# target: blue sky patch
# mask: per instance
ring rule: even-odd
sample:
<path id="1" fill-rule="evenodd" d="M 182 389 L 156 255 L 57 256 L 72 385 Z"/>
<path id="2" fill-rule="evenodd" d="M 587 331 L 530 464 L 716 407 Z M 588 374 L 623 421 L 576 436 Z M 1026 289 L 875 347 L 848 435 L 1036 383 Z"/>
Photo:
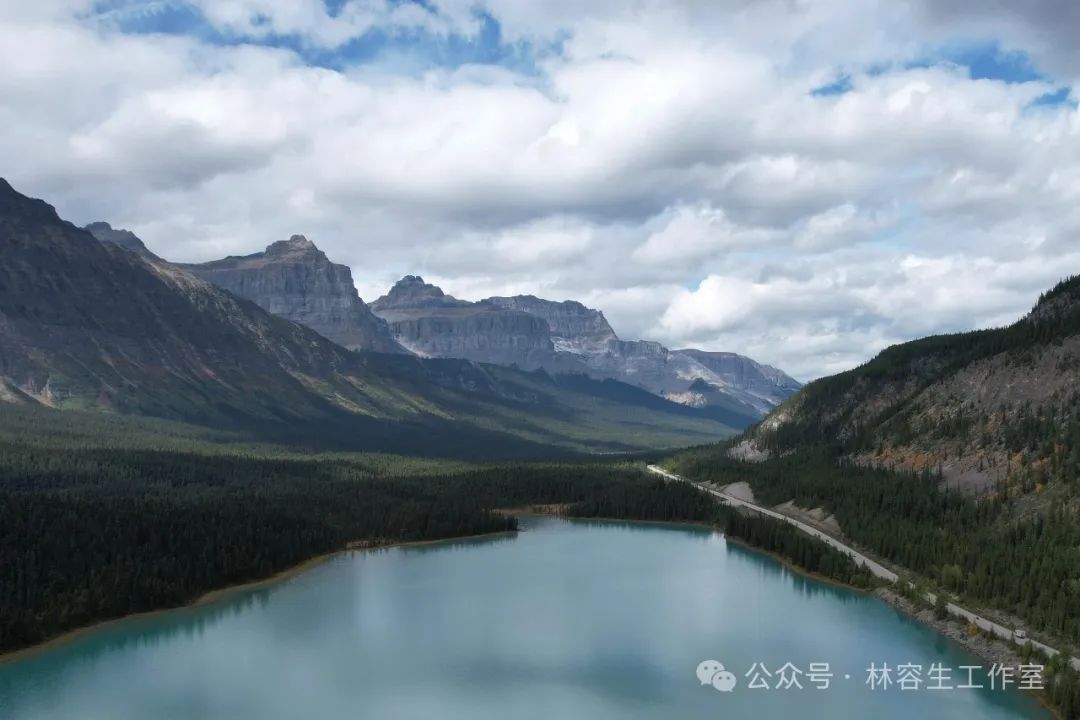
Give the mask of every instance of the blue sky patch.
<path id="1" fill-rule="evenodd" d="M 1036 67 L 1028 54 L 1020 51 L 1006 50 L 996 41 L 982 41 L 949 44 L 938 49 L 927 57 L 910 64 L 909 67 L 928 67 L 943 63 L 950 63 L 967 69 L 970 77 L 974 80 L 990 79 L 1010 83 L 1019 83 L 1048 80 L 1047 76 Z"/>
<path id="2" fill-rule="evenodd" d="M 1056 90 L 1045 94 L 1032 101 L 1028 106 L 1030 108 L 1053 108 L 1067 106 L 1076 109 L 1078 106 L 1077 100 L 1072 97 L 1071 89 L 1065 85 Z"/>
<path id="3" fill-rule="evenodd" d="M 850 75 L 844 74 L 833 81 L 812 90 L 811 94 L 815 96 L 824 96 L 841 95 L 851 91 L 853 86 Z"/>
<path id="4" fill-rule="evenodd" d="M 538 61 L 560 51 L 561 41 L 543 45 L 524 42 L 509 43 L 503 40 L 500 24 L 488 14 L 477 11 L 475 15 L 481 29 L 474 35 L 436 35 L 421 29 L 396 29 L 374 28 L 336 48 L 317 47 L 298 35 L 261 34 L 257 36 L 223 32 L 207 20 L 197 8 L 181 0 L 145 3 L 122 0 L 109 0 L 97 4 L 91 17 L 110 22 L 122 32 L 136 34 L 163 34 L 189 36 L 210 44 L 226 46 L 249 44 L 286 49 L 296 53 L 308 65 L 340 70 L 371 64 L 382 64 L 397 72 L 412 74 L 435 68 L 455 69 L 464 65 L 479 64 L 497 66 L 527 75 L 539 75 Z M 329 16 L 338 16 L 348 0 L 324 0 Z M 399 0 L 400 4 L 414 3 L 428 10 L 433 10 L 425 0 Z"/>

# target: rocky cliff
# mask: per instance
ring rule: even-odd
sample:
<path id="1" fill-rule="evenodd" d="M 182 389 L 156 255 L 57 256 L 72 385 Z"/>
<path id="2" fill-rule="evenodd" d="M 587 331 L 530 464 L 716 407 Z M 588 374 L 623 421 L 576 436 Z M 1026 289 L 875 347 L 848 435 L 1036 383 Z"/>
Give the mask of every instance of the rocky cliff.
<path id="1" fill-rule="evenodd" d="M 579 302 L 570 300 L 561 302 L 548 301 L 531 295 L 506 297 L 492 297 L 481 301 L 481 304 L 503 309 L 526 313 L 543 319 L 548 326 L 556 351 L 578 354 L 594 354 L 606 352 L 610 344 L 619 340 L 601 311 L 589 308 Z"/>
<path id="2" fill-rule="evenodd" d="M 275 315 L 303 324 L 343 347 L 380 352 L 399 353 L 405 350 L 394 340 L 387 324 L 375 316 L 357 294 L 350 270 L 347 266 L 331 262 L 324 253 L 305 237 L 297 235 L 288 240 L 272 243 L 264 252 L 199 264 L 180 265 L 183 269 L 236 295 L 252 301 Z"/>
<path id="3" fill-rule="evenodd" d="M 409 311 L 425 309 L 471 307 L 473 303 L 459 300 L 444 293 L 441 288 L 425 282 L 420 276 L 407 275 L 397 282 L 386 295 L 379 298 L 371 304 L 372 309 L 383 316 L 390 316 L 396 311 Z"/>
<path id="4" fill-rule="evenodd" d="M 407 276 L 394 285 L 390 292 L 372 303 L 371 309 L 389 325 L 397 341 L 412 352 L 425 357 L 452 357 L 532 369 L 551 366 L 555 351 L 549 327 L 543 319 L 527 313 L 486 304 L 462 301 L 447 295 L 439 288 L 416 276 Z"/>
<path id="5" fill-rule="evenodd" d="M 674 350 L 677 355 L 685 356 L 705 367 L 714 375 L 713 382 L 720 381 L 720 387 L 736 388 L 770 406 L 774 406 L 801 389 L 801 384 L 777 368 L 759 363 L 747 357 L 735 353 L 725 352 L 709 352 L 693 349 Z"/>

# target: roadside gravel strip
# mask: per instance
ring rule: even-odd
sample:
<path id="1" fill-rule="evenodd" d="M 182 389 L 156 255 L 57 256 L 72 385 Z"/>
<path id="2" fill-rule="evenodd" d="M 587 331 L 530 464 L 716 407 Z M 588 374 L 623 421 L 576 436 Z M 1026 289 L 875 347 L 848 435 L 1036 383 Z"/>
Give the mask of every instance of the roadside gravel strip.
<path id="1" fill-rule="evenodd" d="M 789 523 L 808 535 L 816 538 L 851 558 L 858 565 L 864 567 L 875 576 L 895 584 L 900 579 L 897 574 L 853 548 L 814 527 L 788 516 L 743 499 L 737 498 L 708 486 L 671 473 L 656 465 L 648 465 L 647 470 L 668 480 L 686 482 L 715 497 L 725 505 L 742 508 Z M 949 613 L 976 625 L 983 630 L 1001 638 L 1022 644 L 1028 644 L 1051 657 L 1060 654 L 1059 650 L 1034 640 L 1026 638 L 1015 638 L 1013 629 L 994 622 L 950 602 L 947 607 Z M 1080 670 L 1080 659 L 1072 657 L 1070 663 L 1074 669 Z M 927 592 L 926 600 L 932 604 L 936 604 L 936 595 Z"/>

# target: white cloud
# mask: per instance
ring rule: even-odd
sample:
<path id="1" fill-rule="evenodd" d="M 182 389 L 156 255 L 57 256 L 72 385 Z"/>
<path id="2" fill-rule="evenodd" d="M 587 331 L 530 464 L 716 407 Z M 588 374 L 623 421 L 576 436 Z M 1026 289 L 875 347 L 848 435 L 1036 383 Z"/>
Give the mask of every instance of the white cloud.
<path id="1" fill-rule="evenodd" d="M 845 247 L 872 240 L 881 231 L 897 219 L 895 213 L 886 211 L 874 213 L 863 213 L 852 203 L 844 203 L 808 218 L 797 229 L 794 240 L 795 247 L 800 250 L 811 251 L 825 251 Z"/>
<path id="2" fill-rule="evenodd" d="M 734 250 L 764 246 L 777 239 L 779 234 L 767 228 L 744 227 L 729 221 L 722 210 L 702 204 L 690 207 L 678 207 L 671 213 L 667 223 L 660 229 L 650 234 L 644 244 L 634 249 L 632 259 L 645 265 L 684 265 L 708 258 L 715 258 Z"/>
<path id="3" fill-rule="evenodd" d="M 1080 117 L 1072 107 L 1031 108 L 1031 102 L 1070 78 L 1020 83 L 972 79 L 965 69 L 945 64 L 913 67 L 909 62 L 958 33 L 970 9 L 960 1 L 943 10 L 919 3 L 763 0 L 526 3 L 515 0 L 440 0 L 424 8 L 379 0 L 351 2 L 331 15 L 320 0 L 235 0 L 195 3 L 217 29 L 244 36 L 295 35 L 305 48 L 334 48 L 374 28 L 476 36 L 481 6 L 499 21 L 507 41 L 560 48 L 537 55 L 538 76 L 480 64 L 403 73 L 381 61 L 340 71 L 306 65 L 297 53 L 254 43 L 213 47 L 195 37 L 121 34 L 124 13 L 153 11 L 156 4 L 120 4 L 113 14 L 96 18 L 80 0 L 45 0 L 0 8 L 0 154 L 3 174 L 19 188 L 48 198 L 75 222 L 103 219 L 137 230 L 155 252 L 177 260 L 201 260 L 254 250 L 300 231 L 352 269 L 365 299 L 380 295 L 401 273 L 419 272 L 467 298 L 526 291 L 556 299 L 577 298 L 603 309 L 622 335 L 747 353 L 808 378 L 862 361 L 884 345 L 927 333 L 995 323 L 1019 314 L 1060 275 L 1080 270 L 1076 234 L 1080 227 Z M 1044 0 L 1022 19 L 1004 3 L 986 24 L 1008 48 L 1020 45 L 1065 74 L 1075 54 L 1054 33 L 1042 35 L 1052 3 Z M 850 76 L 851 92 L 827 97 L 809 92 L 843 74 Z"/>

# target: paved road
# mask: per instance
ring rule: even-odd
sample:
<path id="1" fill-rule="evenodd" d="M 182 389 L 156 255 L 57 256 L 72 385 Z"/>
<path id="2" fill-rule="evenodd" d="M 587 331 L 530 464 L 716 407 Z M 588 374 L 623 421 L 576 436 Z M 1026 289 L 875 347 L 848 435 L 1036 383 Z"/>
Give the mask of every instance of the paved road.
<path id="1" fill-rule="evenodd" d="M 852 548 L 842 543 L 831 536 L 807 524 L 775 511 L 735 497 L 713 488 L 670 473 L 655 465 L 648 465 L 649 471 L 671 480 L 677 480 L 690 483 L 699 489 L 716 497 L 723 503 L 735 507 L 744 507 L 760 514 L 775 518 L 793 525 L 803 532 L 822 541 L 842 553 L 852 558 L 857 565 L 867 568 L 872 574 L 894 584 L 898 579 L 897 574 Z"/>
<path id="2" fill-rule="evenodd" d="M 898 575 L 855 549 L 843 543 L 824 532 L 796 519 L 773 510 L 735 497 L 714 488 L 671 473 L 656 465 L 647 465 L 648 470 L 667 479 L 686 482 L 713 496 L 726 505 L 745 508 L 757 513 L 789 523 L 808 535 L 819 539 L 840 552 L 852 558 L 856 564 L 866 568 L 874 575 L 895 584 L 899 579 Z M 1007 640 L 1012 640 L 1014 636 L 1013 629 L 999 624 L 952 603 L 948 603 L 947 608 L 949 613 L 975 624 L 982 629 Z M 1017 642 L 1029 644 L 1049 656 L 1056 656 L 1061 651 L 1032 639 Z M 1069 660 L 1074 669 L 1080 670 L 1080 659 L 1074 657 Z M 926 598 L 932 605 L 936 603 L 936 595 L 927 592 Z"/>

